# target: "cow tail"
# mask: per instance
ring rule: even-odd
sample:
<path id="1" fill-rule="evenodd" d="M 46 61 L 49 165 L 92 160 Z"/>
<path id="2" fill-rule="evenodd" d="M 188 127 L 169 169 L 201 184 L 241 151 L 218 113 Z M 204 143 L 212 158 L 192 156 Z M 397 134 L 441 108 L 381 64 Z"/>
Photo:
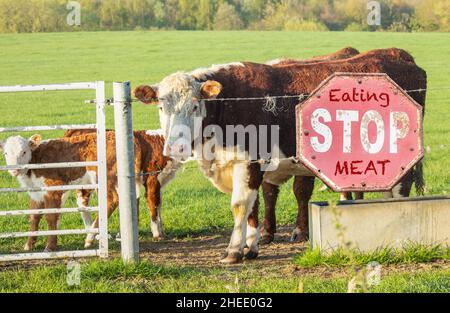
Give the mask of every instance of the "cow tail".
<path id="1" fill-rule="evenodd" d="M 423 196 L 425 192 L 425 186 L 426 186 L 424 177 L 423 166 L 423 162 L 422 160 L 415 166 L 414 175 L 414 182 L 416 190 L 416 193 L 421 196 Z"/>

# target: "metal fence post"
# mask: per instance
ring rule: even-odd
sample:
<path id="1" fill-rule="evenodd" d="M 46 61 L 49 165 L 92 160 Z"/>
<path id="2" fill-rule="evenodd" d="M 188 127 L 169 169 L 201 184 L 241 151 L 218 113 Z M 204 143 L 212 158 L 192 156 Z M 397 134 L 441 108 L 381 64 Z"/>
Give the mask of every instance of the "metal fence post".
<path id="1" fill-rule="evenodd" d="M 135 160 L 132 121 L 131 94 L 130 82 L 116 83 L 113 83 L 114 111 L 116 142 L 117 172 L 118 177 L 119 199 L 120 228 L 121 236 L 121 248 L 122 258 L 125 263 L 137 263 L 139 259 L 138 227 L 137 218 L 136 191 Z"/>

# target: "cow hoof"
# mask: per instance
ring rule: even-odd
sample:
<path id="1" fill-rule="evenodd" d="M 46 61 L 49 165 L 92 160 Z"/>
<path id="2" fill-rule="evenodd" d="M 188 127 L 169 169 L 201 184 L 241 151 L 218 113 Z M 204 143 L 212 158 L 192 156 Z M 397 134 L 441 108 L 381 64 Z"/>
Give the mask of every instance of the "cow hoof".
<path id="1" fill-rule="evenodd" d="M 261 244 L 266 245 L 271 244 L 274 240 L 274 236 L 273 234 L 269 234 L 267 233 L 263 235 L 262 236 L 260 240 Z"/>
<path id="2" fill-rule="evenodd" d="M 256 250 L 256 252 L 252 250 L 249 249 L 248 252 L 245 253 L 245 259 L 249 260 L 253 260 L 257 258 L 259 254 Z"/>
<path id="3" fill-rule="evenodd" d="M 163 240 L 163 237 L 161 236 L 155 236 L 157 237 L 153 237 L 154 242 L 155 241 L 159 241 L 158 242 Z"/>
<path id="4" fill-rule="evenodd" d="M 305 232 L 298 228 L 297 228 L 293 231 L 290 242 L 304 242 L 308 241 L 309 237 L 309 236 L 308 232 Z"/>
<path id="5" fill-rule="evenodd" d="M 271 233 L 266 230 L 265 227 L 262 227 L 260 233 L 261 238 L 260 240 L 261 244 L 266 245 L 267 245 L 273 242 L 274 240 L 274 233 Z"/>
<path id="6" fill-rule="evenodd" d="M 243 259 L 243 254 L 239 252 L 235 252 L 233 253 L 226 253 L 226 257 L 222 258 L 220 261 L 220 263 L 228 265 L 240 263 Z"/>
<path id="7" fill-rule="evenodd" d="M 225 259 L 228 257 L 228 251 L 225 251 L 221 258 L 220 259 L 220 260 L 224 260 Z"/>
<path id="8" fill-rule="evenodd" d="M 84 248 L 87 249 L 92 247 L 94 242 L 94 240 L 86 240 L 85 243 Z"/>

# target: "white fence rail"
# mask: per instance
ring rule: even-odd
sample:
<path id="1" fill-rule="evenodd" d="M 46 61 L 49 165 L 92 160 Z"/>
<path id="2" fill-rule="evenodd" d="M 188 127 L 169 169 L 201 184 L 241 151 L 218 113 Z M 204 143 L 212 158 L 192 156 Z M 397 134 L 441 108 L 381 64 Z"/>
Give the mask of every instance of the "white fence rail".
<path id="1" fill-rule="evenodd" d="M 93 190 L 98 188 L 98 185 L 62 185 L 60 186 L 41 187 L 29 188 L 1 188 L 0 190 L 0 194 L 3 193 L 15 193 L 36 192 L 43 192 L 62 191 L 83 190 Z"/>
<path id="2" fill-rule="evenodd" d="M 0 128 L 0 133 L 11 132 L 22 132 L 43 131 L 61 130 L 82 129 L 94 129 L 96 128 L 96 124 L 81 124 L 77 125 L 75 124 L 73 125 L 62 125 L 40 126 L 22 126 L 18 127 Z"/>
<path id="3" fill-rule="evenodd" d="M 29 209 L 23 210 L 1 211 L 0 212 L 0 217 L 3 216 L 9 216 L 32 215 L 52 214 L 73 213 L 84 213 L 84 212 L 88 213 L 97 212 L 99 211 L 98 207 L 85 207 L 83 208 L 60 208 L 38 209 L 32 209 L 34 210 Z"/>
<path id="4" fill-rule="evenodd" d="M 93 229 L 56 230 L 46 231 L 16 232 L 0 233 L 0 239 L 16 238 L 32 236 L 70 235 L 91 234 L 89 233 L 99 234 L 99 249 L 90 250 L 12 254 L 0 255 L 0 261 L 13 261 L 39 259 L 84 257 L 94 256 L 107 257 L 108 253 L 107 212 L 106 206 L 107 204 L 106 141 L 105 110 L 105 90 L 103 81 L 96 82 L 40 85 L 0 86 L 0 93 L 13 92 L 65 91 L 70 90 L 96 90 L 96 124 L 83 124 L 40 126 L 0 127 L 0 133 L 61 130 L 82 129 L 97 129 L 97 162 L 82 162 L 4 166 L 0 166 L 0 171 L 19 170 L 67 168 L 92 167 L 98 167 L 97 184 L 42 187 L 38 188 L 0 188 L 0 193 L 40 192 L 53 191 L 88 190 L 98 189 L 98 206 L 83 208 L 57 208 L 26 210 L 0 211 L 0 217 L 41 214 L 55 214 L 83 212 L 99 212 L 99 229 Z"/>
<path id="5" fill-rule="evenodd" d="M 4 166 L 0 166 L 0 171 L 19 170 L 43 169 L 53 169 L 72 168 L 91 167 L 95 167 L 99 166 L 97 161 L 92 161 L 94 162 L 79 162 L 63 163 L 31 164 L 24 165 Z"/>
<path id="6" fill-rule="evenodd" d="M 0 239 L 11 238 L 17 238 L 41 236 L 64 235 L 73 235 L 92 234 L 96 234 L 100 231 L 97 229 L 72 229 L 68 230 L 59 230 L 39 231 L 17 232 L 6 233 L 0 234 Z"/>

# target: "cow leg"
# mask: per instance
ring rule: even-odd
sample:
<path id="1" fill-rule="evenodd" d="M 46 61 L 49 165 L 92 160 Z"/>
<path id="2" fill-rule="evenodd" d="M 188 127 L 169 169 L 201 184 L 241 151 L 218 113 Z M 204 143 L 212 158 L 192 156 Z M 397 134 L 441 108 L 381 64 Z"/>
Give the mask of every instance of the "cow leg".
<path id="1" fill-rule="evenodd" d="M 262 243 L 267 244 L 273 242 L 276 231 L 276 205 L 279 193 L 279 186 L 275 185 L 265 182 L 263 182 L 262 187 L 265 206 L 265 218 L 263 228 L 261 231 Z"/>
<path id="2" fill-rule="evenodd" d="M 247 246 L 246 251 L 244 251 L 246 259 L 256 259 L 259 253 L 258 244 L 260 236 L 259 229 L 258 230 L 259 224 L 258 218 L 259 214 L 259 198 L 258 195 L 254 203 L 252 211 L 248 219 L 247 226 L 246 244 Z"/>
<path id="3" fill-rule="evenodd" d="M 385 198 L 396 198 L 409 197 L 414 181 L 414 173 L 412 169 L 392 190 L 384 193 Z"/>
<path id="4" fill-rule="evenodd" d="M 42 215 L 30 215 L 29 219 L 30 225 L 30 230 L 34 232 L 39 230 L 39 225 L 41 218 L 42 220 Z M 36 242 L 38 237 L 29 236 L 27 243 L 25 244 L 24 249 L 26 251 L 32 251 Z M 36 202 L 32 200 L 31 199 L 30 205 L 30 209 L 34 210 L 37 209 L 41 209 L 45 206 L 43 202 Z"/>
<path id="5" fill-rule="evenodd" d="M 89 205 L 90 199 L 92 192 L 91 190 L 78 190 L 77 193 L 77 202 L 78 208 L 84 209 L 88 207 Z M 89 229 L 93 222 L 92 217 L 90 212 L 81 212 L 81 216 L 85 227 L 85 229 Z"/>
<path id="6" fill-rule="evenodd" d="M 364 193 L 362 192 L 355 192 L 355 200 L 363 200 L 364 198 Z"/>
<path id="7" fill-rule="evenodd" d="M 341 192 L 340 200 L 342 201 L 357 200 L 363 200 L 364 198 L 364 193 L 362 192 L 355 192 L 354 194 L 354 198 L 351 192 L 343 192 L 342 194 Z"/>
<path id="8" fill-rule="evenodd" d="M 247 222 L 252 210 L 254 204 L 258 196 L 259 185 L 261 184 L 262 179 L 262 175 L 258 175 L 255 171 L 251 170 L 252 167 L 244 163 L 238 163 L 233 166 L 233 188 L 231 205 L 234 221 L 234 226 L 230 242 L 224 257 L 220 262 L 224 264 L 234 264 L 240 262 L 243 258 L 243 254 L 246 244 Z M 253 249 L 257 249 L 257 245 L 252 247 Z M 257 253 L 257 251 L 252 250 L 252 253 Z"/>
<path id="9" fill-rule="evenodd" d="M 151 231 L 154 239 L 159 240 L 163 239 L 163 231 L 161 219 L 161 186 L 158 180 L 157 176 L 152 176 L 147 179 L 145 189 L 146 187 L 146 193 L 147 205 L 150 211 L 151 225 Z"/>
<path id="10" fill-rule="evenodd" d="M 353 197 L 351 192 L 343 192 L 341 193 L 340 194 L 340 201 L 349 201 L 353 200 Z"/>
<path id="11" fill-rule="evenodd" d="M 307 241 L 309 236 L 309 229 L 308 210 L 309 202 L 313 193 L 314 187 L 314 177 L 310 177 L 296 176 L 294 180 L 294 193 L 297 200 L 298 206 L 298 213 L 296 227 L 292 235 L 291 240 L 292 242 L 296 241 L 300 242 Z"/>

